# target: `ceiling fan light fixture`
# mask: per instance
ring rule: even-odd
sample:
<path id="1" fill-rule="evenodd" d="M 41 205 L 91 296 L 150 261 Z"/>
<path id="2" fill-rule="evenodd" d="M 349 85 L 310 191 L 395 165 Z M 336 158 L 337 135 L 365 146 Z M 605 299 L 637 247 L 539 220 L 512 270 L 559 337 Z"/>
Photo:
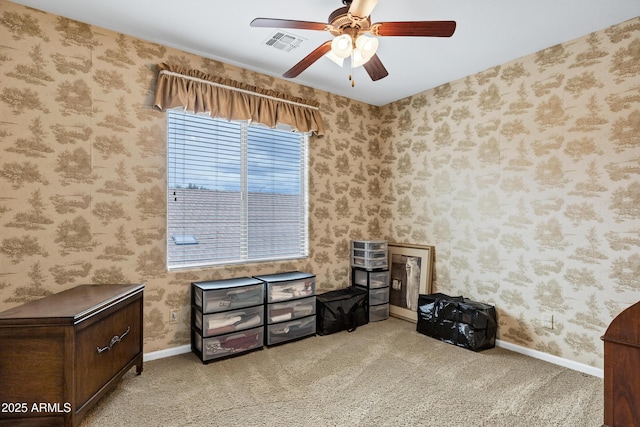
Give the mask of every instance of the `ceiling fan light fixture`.
<path id="1" fill-rule="evenodd" d="M 250 22 L 252 27 L 287 28 L 295 28 L 307 30 L 327 31 L 334 36 L 334 40 L 327 40 L 282 75 L 286 78 L 295 78 L 321 57 L 326 56 L 339 65 L 342 65 L 344 59 L 350 56 L 350 64 L 352 71 L 350 78 L 353 87 L 353 68 L 363 66 L 372 81 L 377 81 L 385 77 L 389 74 L 376 53 L 378 46 L 378 37 L 389 36 L 432 37 L 451 37 L 456 29 L 456 21 L 414 21 L 380 22 L 372 24 L 370 15 L 379 0 L 342 0 L 344 6 L 331 13 L 327 23 L 320 22 L 267 18 L 257 18 Z"/>
<path id="2" fill-rule="evenodd" d="M 352 49 L 353 49 L 353 45 L 351 37 L 347 34 L 343 34 L 334 38 L 331 44 L 331 51 L 337 56 L 341 58 L 345 58 L 351 55 Z"/>
<path id="3" fill-rule="evenodd" d="M 366 36 L 361 34 L 356 40 L 356 50 L 360 52 L 364 60 L 363 63 L 368 61 L 376 53 L 378 46 L 378 38 Z"/>
<path id="4" fill-rule="evenodd" d="M 353 68 L 356 68 L 363 65 L 371 58 L 366 58 L 366 60 L 359 49 L 357 49 L 353 50 L 353 51 L 351 59 Z"/>
<path id="5" fill-rule="evenodd" d="M 344 62 L 344 58 L 342 58 L 338 56 L 331 50 L 325 54 L 326 59 L 327 58 L 336 64 L 341 67 L 343 67 Z"/>

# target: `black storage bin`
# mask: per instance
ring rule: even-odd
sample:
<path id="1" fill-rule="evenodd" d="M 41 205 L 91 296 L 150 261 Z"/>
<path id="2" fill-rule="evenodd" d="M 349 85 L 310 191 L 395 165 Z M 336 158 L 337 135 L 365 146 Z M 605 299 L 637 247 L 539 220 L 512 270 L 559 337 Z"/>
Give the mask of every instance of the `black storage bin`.
<path id="1" fill-rule="evenodd" d="M 494 306 L 470 300 L 461 296 L 454 297 L 439 293 L 425 295 L 419 294 L 417 332 L 440 340 L 455 345 L 475 351 L 479 351 L 495 347 L 497 327 L 496 311 Z"/>
<path id="2" fill-rule="evenodd" d="M 368 323 L 368 290 L 353 286 L 348 288 L 327 292 L 316 296 L 316 321 L 317 319 L 316 332 L 319 335 L 326 335 L 338 332 L 344 330 L 353 331 L 359 326 Z"/>

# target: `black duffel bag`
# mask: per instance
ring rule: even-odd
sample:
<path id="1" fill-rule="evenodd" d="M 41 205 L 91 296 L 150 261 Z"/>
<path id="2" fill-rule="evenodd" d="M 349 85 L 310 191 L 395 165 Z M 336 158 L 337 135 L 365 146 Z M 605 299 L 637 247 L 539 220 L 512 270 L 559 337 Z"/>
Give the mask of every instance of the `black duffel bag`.
<path id="1" fill-rule="evenodd" d="M 345 330 L 350 332 L 356 329 L 357 327 L 368 323 L 368 290 L 361 288 L 352 286 L 347 288 L 327 292 L 316 296 L 316 333 L 319 335 L 326 335 Z"/>
<path id="2" fill-rule="evenodd" d="M 474 301 L 460 296 L 450 296 L 440 293 L 424 295 L 419 295 L 418 306 L 418 313 L 417 332 L 438 339 L 442 341 L 475 351 L 479 351 L 495 347 L 497 328 L 497 319 L 495 306 Z"/>

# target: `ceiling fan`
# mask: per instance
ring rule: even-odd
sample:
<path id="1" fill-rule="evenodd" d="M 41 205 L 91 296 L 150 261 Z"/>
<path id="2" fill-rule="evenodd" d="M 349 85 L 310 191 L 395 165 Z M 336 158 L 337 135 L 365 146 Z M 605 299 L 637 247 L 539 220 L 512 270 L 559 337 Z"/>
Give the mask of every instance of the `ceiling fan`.
<path id="1" fill-rule="evenodd" d="M 286 78 L 293 78 L 297 76 L 320 58 L 326 55 L 340 65 L 345 57 L 351 57 L 351 65 L 352 69 L 361 64 L 374 82 L 387 76 L 388 72 L 375 52 L 378 45 L 377 37 L 388 36 L 437 37 L 451 37 L 456 29 L 456 21 L 422 21 L 382 22 L 371 24 L 371 13 L 379 0 L 341 0 L 345 5 L 330 14 L 327 23 L 283 19 L 265 18 L 256 18 L 251 23 L 251 27 L 263 27 L 328 31 L 335 37 L 321 45 L 282 75 Z"/>

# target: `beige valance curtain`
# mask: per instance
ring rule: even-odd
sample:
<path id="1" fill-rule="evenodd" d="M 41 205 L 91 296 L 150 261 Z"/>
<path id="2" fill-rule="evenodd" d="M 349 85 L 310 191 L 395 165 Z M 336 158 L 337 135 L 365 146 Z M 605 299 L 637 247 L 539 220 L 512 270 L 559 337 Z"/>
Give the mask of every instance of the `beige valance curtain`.
<path id="1" fill-rule="evenodd" d="M 300 132 L 313 132 L 318 135 L 323 135 L 325 130 L 319 110 L 319 103 L 248 85 L 228 79 L 216 77 L 199 71 L 162 63 L 158 65 L 159 70 L 154 105 L 162 110 L 183 107 L 188 111 L 198 114 L 204 113 L 230 120 L 248 120 L 266 125 L 272 128 L 279 123 L 289 125 Z"/>

